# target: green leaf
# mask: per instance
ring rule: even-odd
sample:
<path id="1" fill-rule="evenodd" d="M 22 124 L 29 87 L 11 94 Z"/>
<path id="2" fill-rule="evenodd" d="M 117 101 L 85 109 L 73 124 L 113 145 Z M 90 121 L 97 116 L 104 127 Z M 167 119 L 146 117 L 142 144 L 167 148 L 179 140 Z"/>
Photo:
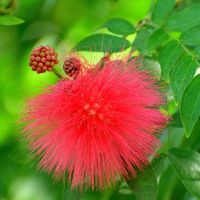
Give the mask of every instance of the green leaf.
<path id="1" fill-rule="evenodd" d="M 63 194 L 63 200 L 76 200 L 80 199 L 84 196 L 85 192 L 82 192 L 82 193 L 78 191 L 72 190 L 68 187 L 64 189 Z"/>
<path id="2" fill-rule="evenodd" d="M 180 112 L 182 121 L 186 132 L 186 136 L 189 137 L 200 115 L 200 75 L 197 75 L 197 76 L 193 78 L 189 85 L 187 87 L 184 92 L 180 106 Z"/>
<path id="3" fill-rule="evenodd" d="M 157 191 L 158 189 L 156 176 L 154 171 L 152 167 L 150 166 L 147 167 L 147 168 L 142 171 L 138 172 L 136 179 L 134 179 L 130 181 L 127 182 L 130 188 L 132 189 L 136 196 L 137 200 L 155 200 L 157 195 Z"/>
<path id="4" fill-rule="evenodd" d="M 103 23 L 103 26 L 101 28 L 105 27 L 106 28 L 111 32 L 116 34 L 126 36 L 130 34 L 133 34 L 135 31 L 136 30 L 134 26 L 128 21 L 124 19 L 116 18 L 108 20 L 104 25 Z"/>
<path id="5" fill-rule="evenodd" d="M 173 40 L 172 40 L 166 44 L 160 51 L 158 58 L 158 60 L 161 66 L 161 78 L 167 80 L 169 80 L 169 74 L 171 70 L 177 61 L 180 57 L 183 52 L 183 50 L 179 43 L 177 41 Z"/>
<path id="6" fill-rule="evenodd" d="M 199 199 L 200 197 L 200 154 L 196 152 L 189 150 L 183 149 L 174 148 L 170 149 L 168 153 L 168 157 L 175 171 L 182 182 L 187 189 L 195 196 Z"/>
<path id="7" fill-rule="evenodd" d="M 15 25 L 19 24 L 24 23 L 24 20 L 23 20 L 12 15 L 0 15 L 0 25 L 10 26 L 11 25 Z"/>
<path id="8" fill-rule="evenodd" d="M 181 120 L 180 113 L 176 112 L 178 113 L 173 114 L 172 119 L 172 120 L 169 125 L 169 126 L 174 127 L 180 127 L 178 128 L 183 127 L 182 121 Z"/>
<path id="9" fill-rule="evenodd" d="M 144 55 L 151 55 L 151 53 L 148 46 L 148 42 L 151 35 L 154 31 L 154 28 L 150 26 L 146 26 L 148 27 L 144 27 L 138 31 L 136 36 L 135 40 L 132 45 L 133 47 L 131 48 L 135 49 L 135 48 L 141 53 Z"/>
<path id="10" fill-rule="evenodd" d="M 146 56 L 143 56 L 141 60 L 141 65 L 142 63 L 141 69 L 145 69 L 143 70 L 150 72 L 148 73 L 152 74 L 152 76 L 159 80 L 160 78 L 160 67 L 158 62 L 156 61 L 158 60 L 155 60 Z"/>
<path id="11" fill-rule="evenodd" d="M 199 118 L 194 127 L 192 131 L 191 136 L 189 139 L 185 140 L 183 144 L 189 148 L 190 148 L 195 151 L 199 151 L 200 147 L 199 133 L 200 127 L 200 118 Z"/>
<path id="12" fill-rule="evenodd" d="M 167 42 L 167 41 L 169 37 L 167 33 L 166 33 L 161 29 L 156 29 L 158 30 L 154 30 L 156 31 L 152 33 L 149 39 L 148 43 L 148 47 L 151 51 L 162 45 L 163 43 Z"/>
<path id="13" fill-rule="evenodd" d="M 173 69 L 172 69 L 170 78 L 171 82 L 171 87 L 174 94 L 174 96 L 178 103 L 180 101 L 184 91 L 186 87 L 192 79 L 195 73 L 196 69 L 198 65 L 196 62 L 191 56 L 187 55 L 184 54 L 177 63 Z"/>
<path id="14" fill-rule="evenodd" d="M 193 51 L 194 54 L 199 61 L 200 59 L 200 46 L 198 47 L 196 47 Z"/>
<path id="15" fill-rule="evenodd" d="M 73 49 L 77 50 L 78 51 L 84 51 L 103 52 L 109 52 L 113 53 L 114 52 L 118 52 L 122 51 L 126 49 L 131 45 L 129 41 L 123 38 L 108 34 L 103 34 L 99 33 L 87 37 L 80 41 Z"/>
<path id="16" fill-rule="evenodd" d="M 55 24 L 51 22 L 47 21 L 37 21 L 33 23 L 32 23 L 28 26 L 24 32 L 23 36 L 22 37 L 23 40 L 28 40 L 37 38 L 41 38 L 47 36 L 58 36 L 61 32 L 60 27 Z M 41 45 L 41 41 L 39 41 L 40 43 Z"/>
<path id="17" fill-rule="evenodd" d="M 192 27 L 192 28 L 186 31 L 182 34 L 180 39 L 183 43 L 184 44 L 188 46 L 199 46 L 200 44 L 200 36 L 199 38 L 200 30 L 200 25 L 198 26 Z"/>
<path id="18" fill-rule="evenodd" d="M 167 18 L 173 9 L 173 8 L 175 4 L 175 0 L 157 0 L 155 4 L 154 9 L 152 15 L 152 21 L 157 24 L 163 24 L 167 19 Z"/>
<path id="19" fill-rule="evenodd" d="M 191 6 L 189 6 L 172 14 L 169 18 L 166 25 L 167 28 L 174 31 L 182 32 L 192 27 L 200 24 L 200 4 L 194 4 Z"/>

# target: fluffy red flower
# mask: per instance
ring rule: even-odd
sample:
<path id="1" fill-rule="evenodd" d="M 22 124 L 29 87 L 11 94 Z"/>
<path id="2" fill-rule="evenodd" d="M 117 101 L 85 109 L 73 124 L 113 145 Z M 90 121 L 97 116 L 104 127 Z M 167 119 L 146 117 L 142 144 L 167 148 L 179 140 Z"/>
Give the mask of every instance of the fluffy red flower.
<path id="1" fill-rule="evenodd" d="M 82 188 L 83 185 L 87 187 L 98 188 L 103 188 L 113 183 L 120 177 L 130 178 L 136 174 L 136 168 L 141 169 L 143 166 L 148 164 L 148 157 L 155 152 L 155 147 L 158 143 L 155 134 L 163 127 L 166 122 L 166 117 L 161 114 L 159 107 L 163 102 L 160 94 L 154 80 L 146 72 L 142 71 L 136 66 L 133 60 L 128 65 L 121 61 L 119 62 L 111 62 L 106 62 L 102 70 L 98 70 L 90 71 L 84 75 L 80 75 L 76 80 L 64 80 L 47 89 L 44 94 L 39 95 L 28 102 L 25 117 L 26 124 L 24 128 L 25 135 L 29 142 L 30 147 L 36 155 L 40 156 L 39 166 L 43 169 L 54 174 L 56 178 L 64 178 L 65 173 L 73 187 L 77 186 Z"/>

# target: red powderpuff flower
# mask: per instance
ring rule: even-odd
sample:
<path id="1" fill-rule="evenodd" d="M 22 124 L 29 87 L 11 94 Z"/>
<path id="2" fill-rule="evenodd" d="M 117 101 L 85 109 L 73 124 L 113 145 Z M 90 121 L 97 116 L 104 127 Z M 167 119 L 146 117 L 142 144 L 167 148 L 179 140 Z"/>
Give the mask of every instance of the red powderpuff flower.
<path id="1" fill-rule="evenodd" d="M 154 154 L 155 148 L 159 142 L 155 135 L 165 124 L 167 120 L 161 113 L 158 108 L 163 102 L 155 82 L 148 73 L 140 70 L 133 60 L 128 65 L 123 62 L 107 61 L 102 70 L 90 70 L 85 75 L 81 75 L 75 80 L 63 80 L 47 89 L 44 94 L 39 95 L 28 102 L 26 113 L 24 117 L 26 124 L 24 128 L 25 135 L 29 142 L 30 147 L 35 154 L 41 158 L 39 164 L 40 168 L 48 172 L 53 172 L 56 178 L 64 178 L 66 174 L 73 187 L 78 187 L 82 188 L 83 186 L 102 189 L 113 183 L 121 177 L 129 178 L 136 175 L 136 168 L 142 169 L 143 166 L 148 164 L 148 156 Z"/>

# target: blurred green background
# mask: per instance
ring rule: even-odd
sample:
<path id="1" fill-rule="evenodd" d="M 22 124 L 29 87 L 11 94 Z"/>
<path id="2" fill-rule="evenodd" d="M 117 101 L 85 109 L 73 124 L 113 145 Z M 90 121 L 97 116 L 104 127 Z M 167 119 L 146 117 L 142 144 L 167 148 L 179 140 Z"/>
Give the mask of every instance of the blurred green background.
<path id="1" fill-rule="evenodd" d="M 56 82 L 56 77 L 50 73 L 41 74 L 39 75 L 31 71 L 28 65 L 28 61 L 30 52 L 33 47 L 42 44 L 50 44 L 55 47 L 59 53 L 61 61 L 73 45 L 81 39 L 95 31 L 105 20 L 115 17 L 125 18 L 135 23 L 146 16 L 151 8 L 152 4 L 152 0 L 18 0 L 16 9 L 13 14 L 25 20 L 25 23 L 13 26 L 0 26 L 0 102 L 0 196 L 0 200 L 52 200 L 63 199 L 67 200 L 76 199 L 65 184 L 67 183 L 57 183 L 49 176 L 42 172 L 37 171 L 35 162 L 31 159 L 24 143 L 20 141 L 20 127 L 17 123 L 24 102 L 26 98 L 32 96 L 40 90 L 43 86 Z M 125 197 L 114 193 L 112 189 L 101 193 L 97 193 L 88 192 L 82 199 L 100 199 L 104 200 L 109 199 L 125 199 Z M 4 0 L 0 0 L 0 4 L 5 4 L 9 1 Z M 129 193 L 127 196 L 130 199 Z"/>

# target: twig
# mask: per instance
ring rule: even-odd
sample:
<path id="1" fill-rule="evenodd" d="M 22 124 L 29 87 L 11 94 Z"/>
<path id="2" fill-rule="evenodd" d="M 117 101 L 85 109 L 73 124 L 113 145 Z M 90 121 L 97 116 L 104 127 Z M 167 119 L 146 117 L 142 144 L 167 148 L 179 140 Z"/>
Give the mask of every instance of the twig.
<path id="1" fill-rule="evenodd" d="M 52 72 L 60 79 L 65 78 L 54 68 L 53 67 Z"/>

